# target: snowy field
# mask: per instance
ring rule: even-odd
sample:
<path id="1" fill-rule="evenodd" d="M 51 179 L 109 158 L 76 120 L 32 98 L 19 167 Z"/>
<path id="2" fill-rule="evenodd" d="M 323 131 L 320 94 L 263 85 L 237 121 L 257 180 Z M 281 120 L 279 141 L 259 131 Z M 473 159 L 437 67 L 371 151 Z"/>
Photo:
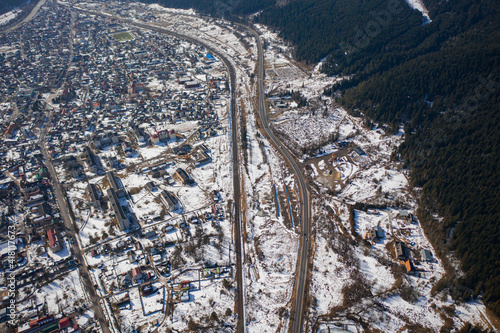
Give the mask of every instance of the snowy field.
<path id="1" fill-rule="evenodd" d="M 67 313 L 72 313 L 77 309 L 82 308 L 83 311 L 75 318 L 77 323 L 82 327 L 84 327 L 92 322 L 95 314 L 89 309 L 89 303 L 80 278 L 80 273 L 78 269 L 73 269 L 62 276 L 55 279 L 41 287 L 33 290 L 26 295 L 22 289 L 17 295 L 18 299 L 24 299 L 23 302 L 16 304 L 17 309 L 21 317 L 28 319 L 36 315 L 36 310 L 31 307 L 35 304 L 42 304 L 47 307 L 48 313 L 56 314 Z"/>
<path id="2" fill-rule="evenodd" d="M 338 110 L 325 115 L 319 114 L 314 115 L 310 114 L 304 114 L 304 115 L 289 113 L 284 119 L 277 121 L 273 124 L 273 128 L 276 132 L 281 134 L 286 140 L 288 146 L 294 150 L 297 155 L 301 153 L 303 149 L 309 149 L 312 147 L 321 147 L 331 142 L 333 137 L 337 135 L 341 120 L 338 116 Z"/>
<path id="3" fill-rule="evenodd" d="M 274 192 L 274 184 L 280 185 L 288 182 L 289 188 L 294 188 L 293 176 L 288 177 L 287 172 L 282 160 L 262 137 L 257 136 L 254 114 L 250 112 L 247 117 L 248 148 L 248 167 L 244 168 L 246 200 L 247 204 L 246 221 L 246 241 L 245 252 L 248 259 L 245 267 L 246 279 L 246 318 L 249 332 L 266 332 L 285 331 L 289 323 L 289 304 L 292 294 L 297 256 L 298 236 L 290 226 L 285 226 L 283 214 L 277 218 L 276 203 Z M 252 109 L 247 105 L 247 111 Z M 258 142 L 263 141 L 263 146 Z"/>
<path id="4" fill-rule="evenodd" d="M 11 21 L 15 19 L 21 12 L 21 10 L 19 9 L 15 9 L 4 14 L 0 15 L 0 27 L 7 24 Z"/>
<path id="5" fill-rule="evenodd" d="M 423 261 L 419 251 L 424 249 L 435 254 L 418 221 L 412 222 L 400 217 L 401 212 L 415 213 L 418 206 L 410 190 L 406 171 L 390 159 L 392 153 L 404 140 L 403 130 L 395 135 L 386 135 L 381 125 L 376 124 L 370 129 L 364 128 L 363 119 L 352 117 L 329 98 L 321 96 L 324 88 L 340 78 L 326 78 L 319 72 L 320 64 L 308 75 L 301 77 L 299 68 L 293 69 L 294 63 L 275 53 L 288 54 L 286 46 L 273 34 L 262 28 L 263 37 L 269 44 L 266 54 L 267 91 L 271 93 L 288 90 L 299 91 L 309 102 L 309 107 L 299 108 L 292 103 L 281 109 L 270 106 L 274 127 L 286 138 L 302 148 L 315 141 L 321 148 L 321 153 L 307 161 L 306 173 L 312 178 L 314 228 L 313 253 L 308 315 L 305 324 L 305 331 L 311 331 L 314 326 L 320 329 L 345 327 L 352 331 L 367 329 L 389 332 L 400 331 L 402 327 L 414 327 L 418 330 L 438 331 L 451 320 L 455 329 L 459 329 L 466 321 L 487 328 L 484 305 L 475 302 L 461 303 L 453 301 L 444 293 L 433 295 L 430 290 L 446 272 L 436 256 L 429 262 Z M 415 271 L 407 275 L 404 263 L 395 258 L 394 241 L 401 241 L 407 244 Z M 377 225 L 385 231 L 384 237 L 368 245 L 361 239 Z M 356 203 L 373 204 L 388 208 L 362 210 L 349 208 Z M 348 142 L 348 146 L 342 148 L 324 138 L 333 133 L 337 136 L 336 140 Z M 426 16 L 426 10 L 420 3 L 411 3 Z M 328 116 L 321 124 L 322 112 L 328 110 Z M 354 148 L 360 148 L 364 153 L 355 152 Z"/>
<path id="6" fill-rule="evenodd" d="M 424 20 L 423 25 L 432 22 L 431 18 L 430 20 L 429 12 L 424 3 L 422 0 L 405 0 L 410 7 L 421 12 Z"/>
<path id="7" fill-rule="evenodd" d="M 299 68 L 291 58 L 292 48 L 264 27 L 258 26 L 267 47 L 265 52 L 266 92 L 271 94 L 294 90 L 307 100 L 307 106 L 299 108 L 296 102 L 289 103 L 285 108 L 270 106 L 273 125 L 299 147 L 319 146 L 320 151 L 312 156 L 300 156 L 310 178 L 314 220 L 309 294 L 305 331 L 312 331 L 313 327 L 325 328 L 330 323 L 338 323 L 355 330 L 363 330 L 362 323 L 372 330 L 395 333 L 403 328 L 436 331 L 451 320 L 456 330 L 465 322 L 483 324 L 484 305 L 478 303 L 456 303 L 444 294 L 432 295 L 431 289 L 445 273 L 438 257 L 428 262 L 416 260 L 421 249 L 435 253 L 417 221 L 410 222 L 398 216 L 403 211 L 416 213 L 417 200 L 409 189 L 406 171 L 390 160 L 391 153 L 404 141 L 404 132 L 386 136 L 382 124 L 366 129 L 361 118 L 353 117 L 322 94 L 323 90 L 342 78 L 332 78 L 320 73 L 321 62 L 312 70 Z M 235 68 L 241 96 L 236 102 L 245 114 L 248 149 L 241 154 L 241 173 L 244 185 L 243 211 L 245 316 L 248 332 L 279 332 L 288 330 L 297 256 L 299 220 L 290 225 L 290 218 L 300 211 L 296 197 L 297 185 L 282 159 L 258 133 L 252 101 L 245 96 L 252 96 L 256 88 L 249 80 L 257 59 L 255 41 L 245 33 L 221 20 L 198 18 L 194 12 L 168 9 L 155 5 L 132 4 L 128 14 L 136 21 L 152 12 L 154 24 L 205 42 L 228 56 Z M 177 283 L 183 280 L 195 281 L 202 264 L 233 261 L 232 228 L 226 219 L 218 225 L 209 221 L 190 225 L 190 232 L 197 236 L 189 238 L 180 231 L 180 224 L 191 216 L 201 216 L 211 209 L 210 191 L 219 190 L 229 215 L 228 202 L 232 197 L 230 143 L 228 135 L 220 135 L 203 141 L 211 150 L 212 162 L 196 169 L 187 161 L 177 160 L 194 178 L 196 186 L 188 187 L 154 178 L 149 175 L 122 171 L 119 176 L 127 189 L 137 189 L 126 204 L 144 224 L 144 231 L 159 230 L 167 223 L 176 226 L 171 235 L 159 235 L 159 241 L 184 241 L 164 251 L 163 256 L 172 260 L 172 280 Z M 133 307 L 121 310 L 117 318 L 126 330 L 137 327 L 150 332 L 157 326 L 182 330 L 230 332 L 222 323 L 235 326 L 234 307 L 235 287 L 233 279 L 203 281 L 190 290 L 188 300 L 175 304 L 173 316 L 164 316 L 159 306 L 166 281 L 159 279 L 154 282 L 159 291 L 142 303 L 137 287 L 129 289 Z M 169 190 L 182 202 L 182 210 L 166 213 L 165 221 L 155 224 L 146 221 L 162 209 L 156 193 L 144 188 L 148 181 L 155 183 L 159 190 Z M 114 268 L 116 274 L 126 273 L 138 265 L 146 264 L 146 251 L 137 250 L 140 260 L 130 264 L 125 256 L 88 258 L 89 263 Z M 81 215 L 82 240 L 106 230 L 107 215 L 89 210 Z M 404 262 L 395 257 L 395 241 L 405 242 L 415 264 L 413 273 L 407 275 Z M 141 159 L 163 158 L 169 144 L 138 149 Z M 285 183 L 292 194 L 292 216 L 280 201 Z M 383 228 L 385 235 L 376 241 L 362 240 L 375 227 Z M 82 189 L 75 186 L 68 192 L 75 207 L 83 197 Z M 180 123 L 176 129 L 187 137 L 196 130 L 187 123 Z M 429 19 L 428 13 L 420 2 L 411 0 L 409 4 Z M 149 88 L 167 89 L 170 83 L 150 81 Z M 374 205 L 381 208 L 353 209 L 355 203 Z M 148 317 L 143 316 L 142 304 L 156 313 Z M 142 239 L 142 248 L 154 246 L 154 241 Z M 114 12 L 116 4 L 108 3 L 101 8 Z M 103 289 L 110 288 L 111 280 L 104 279 Z M 347 141 L 349 146 L 339 147 L 337 141 Z M 225 100 L 218 112 L 228 110 Z M 127 158 L 126 165 L 135 163 Z M 97 280 L 99 270 L 93 274 Z"/>

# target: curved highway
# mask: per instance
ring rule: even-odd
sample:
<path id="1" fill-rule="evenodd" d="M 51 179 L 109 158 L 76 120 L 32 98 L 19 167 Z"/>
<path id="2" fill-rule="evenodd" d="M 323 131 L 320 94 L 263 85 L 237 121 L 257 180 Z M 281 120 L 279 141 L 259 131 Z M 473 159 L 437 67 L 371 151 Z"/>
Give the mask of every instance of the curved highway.
<path id="1" fill-rule="evenodd" d="M 303 317 L 305 298 L 305 290 L 307 281 L 308 261 L 309 255 L 310 215 L 310 201 L 306 181 L 301 169 L 293 156 L 274 134 L 270 128 L 267 116 L 264 94 L 264 58 L 261 39 L 257 32 L 252 28 L 242 25 L 250 31 L 255 37 L 257 42 L 258 50 L 259 72 L 258 76 L 259 106 L 259 113 L 262 125 L 267 135 L 278 151 L 284 156 L 288 163 L 292 168 L 297 178 L 300 192 L 300 196 L 302 207 L 302 227 L 299 248 L 297 263 L 295 283 L 295 302 L 292 309 L 291 318 L 291 332 L 298 333 L 302 331 Z"/>
<path id="2" fill-rule="evenodd" d="M 259 73 L 258 89 L 259 97 L 259 113 L 264 130 L 275 147 L 285 158 L 293 170 L 297 178 L 300 192 L 300 199 L 302 206 L 301 222 L 302 227 L 298 255 L 294 290 L 295 300 L 291 315 L 291 332 L 298 333 L 302 331 L 305 297 L 305 291 L 307 280 L 309 249 L 310 219 L 310 201 L 306 181 L 301 169 L 293 156 L 274 134 L 269 126 L 266 109 L 264 94 L 264 57 L 261 39 L 257 32 L 248 26 L 240 25 L 248 30 L 255 36 L 258 47 Z M 233 65 L 223 54 L 197 39 L 163 28 L 142 23 L 135 22 L 118 17 L 112 17 L 129 24 L 177 37 L 205 47 L 210 52 L 221 59 L 228 69 L 230 77 L 231 97 L 231 110 L 232 162 L 234 194 L 234 232 L 236 259 L 236 280 L 237 332 L 241 333 L 245 332 L 244 290 L 243 285 L 243 254 L 241 224 L 241 194 L 239 170 L 239 156 L 236 93 L 236 77 Z M 109 18 L 109 16 L 96 12 L 75 8 L 81 11 Z"/>
<path id="3" fill-rule="evenodd" d="M 218 51 L 198 40 L 191 37 L 174 32 L 169 30 L 135 22 L 128 21 L 128 23 L 162 33 L 169 34 L 178 38 L 186 40 L 196 44 L 204 46 L 208 51 L 221 59 L 228 69 L 230 77 L 231 103 L 230 111 L 231 119 L 231 130 L 232 148 L 231 155 L 233 176 L 234 206 L 234 233 L 236 260 L 236 281 L 237 285 L 236 292 L 237 322 L 237 332 L 241 333 L 245 333 L 244 293 L 243 280 L 243 253 L 241 225 L 241 194 L 239 170 L 238 128 L 237 117 L 236 90 L 236 80 L 235 69 L 230 61 Z"/>
<path id="4" fill-rule="evenodd" d="M 243 281 L 243 253 L 241 225 L 241 194 L 239 170 L 238 130 L 237 115 L 236 90 L 236 77 L 235 70 L 231 62 L 221 53 L 210 46 L 195 38 L 185 35 L 163 28 L 133 21 L 114 16 L 111 17 L 134 26 L 135 26 L 170 35 L 204 47 L 212 54 L 222 60 L 228 69 L 230 77 L 231 103 L 230 111 L 232 148 L 231 155 L 233 175 L 234 199 L 234 231 L 236 262 L 236 296 L 237 332 L 241 333 L 245 332 L 244 292 Z M 110 18 L 110 16 L 98 12 L 75 8 L 80 11 Z"/>

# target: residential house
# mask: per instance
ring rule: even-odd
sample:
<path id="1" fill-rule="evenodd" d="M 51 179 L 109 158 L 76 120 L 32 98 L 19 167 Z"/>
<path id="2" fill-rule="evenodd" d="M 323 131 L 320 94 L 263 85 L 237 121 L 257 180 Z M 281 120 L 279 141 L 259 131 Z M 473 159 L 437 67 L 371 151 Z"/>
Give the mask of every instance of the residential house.
<path id="1" fill-rule="evenodd" d="M 374 243 L 376 243 L 378 242 L 385 237 L 385 231 L 379 226 L 375 226 L 365 234 L 365 239 L 367 239 Z"/>
<path id="2" fill-rule="evenodd" d="M 120 287 L 124 289 L 129 287 L 132 283 L 132 279 L 130 275 L 131 274 L 126 274 L 119 277 L 119 281 Z"/>
<path id="3" fill-rule="evenodd" d="M 174 176 L 174 177 L 185 185 L 190 185 L 194 184 L 194 180 L 191 177 L 184 169 L 180 168 L 178 168 L 175 173 Z"/>
<path id="4" fill-rule="evenodd" d="M 70 319 L 67 317 L 63 317 L 65 318 L 60 319 L 58 323 L 58 326 L 60 330 L 65 328 L 71 325 Z"/>
<path id="5" fill-rule="evenodd" d="M 160 198 L 161 200 L 169 211 L 174 211 L 180 208 L 180 204 L 177 198 L 171 193 L 169 191 L 163 190 L 160 194 Z"/>
<path id="6" fill-rule="evenodd" d="M 131 250 L 127 253 L 127 257 L 129 261 L 130 264 L 131 262 L 131 264 L 136 261 L 137 257 L 136 253 L 134 252 L 136 251 Z"/>
<path id="7" fill-rule="evenodd" d="M 134 282 L 138 283 L 139 281 L 144 279 L 144 275 L 139 267 L 137 267 L 132 269 L 132 278 L 134 281 Z"/>
<path id="8" fill-rule="evenodd" d="M 89 201 L 89 205 L 97 209 L 100 209 L 101 207 L 100 194 L 97 189 L 96 185 L 94 184 L 89 183 L 86 189 L 86 191 L 87 197 Z"/>
<path id="9" fill-rule="evenodd" d="M 49 229 L 47 232 L 47 236 L 49 244 L 50 249 L 53 253 L 61 251 L 61 247 L 58 235 L 54 229 Z"/>
<path id="10" fill-rule="evenodd" d="M 432 262 L 433 260 L 433 256 L 431 252 L 429 250 L 425 249 L 421 249 L 420 253 L 421 255 L 421 260 L 425 262 Z"/>
<path id="11" fill-rule="evenodd" d="M 407 260 L 406 249 L 403 243 L 401 242 L 395 242 L 395 248 L 396 256 L 398 260 Z"/>
<path id="12" fill-rule="evenodd" d="M 129 221 L 123 210 L 118 197 L 115 191 L 111 188 L 110 187 L 107 191 L 108 198 L 114 212 L 114 215 L 119 225 L 121 231 L 125 230 L 129 228 Z"/>
<path id="13" fill-rule="evenodd" d="M 405 266 L 407 273 L 410 273 L 415 271 L 416 270 L 411 260 L 409 260 L 409 259 L 405 261 Z"/>
<path id="14" fill-rule="evenodd" d="M 119 198 L 124 197 L 126 194 L 121 182 L 121 181 L 118 180 L 115 175 L 112 171 L 108 171 L 106 174 L 106 175 L 111 187 L 116 193 Z"/>
<path id="15" fill-rule="evenodd" d="M 5 137 L 11 139 L 14 135 L 15 128 L 16 128 L 14 123 L 11 123 L 7 128 L 5 132 Z"/>

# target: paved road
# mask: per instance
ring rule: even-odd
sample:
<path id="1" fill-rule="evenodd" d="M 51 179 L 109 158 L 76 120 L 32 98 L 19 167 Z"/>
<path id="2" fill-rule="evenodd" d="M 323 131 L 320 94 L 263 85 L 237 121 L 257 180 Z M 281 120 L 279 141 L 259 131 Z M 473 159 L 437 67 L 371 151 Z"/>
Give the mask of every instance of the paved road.
<path id="1" fill-rule="evenodd" d="M 39 143 L 41 147 L 45 162 L 53 183 L 53 188 L 64 223 L 67 229 L 73 234 L 75 239 L 79 231 L 74 221 L 65 192 L 63 191 L 47 150 L 45 138 L 47 131 L 50 126 L 52 119 L 52 112 L 50 112 L 47 118 L 47 121 L 41 132 Z M 82 255 L 78 242 L 74 242 L 72 249 L 73 256 L 77 259 L 80 264 L 80 274 L 82 281 L 91 301 L 91 307 L 94 312 L 95 316 L 101 327 L 101 330 L 105 333 L 110 333 L 107 321 L 91 280 L 89 272 Z M 46 0 L 41 0 L 33 9 L 29 15 L 20 23 L 2 32 L 8 32 L 31 20 L 37 13 L 41 6 L 45 4 Z M 71 24 L 72 30 L 74 26 L 74 17 L 72 17 Z M 70 45 L 71 53 L 73 53 L 72 45 Z M 53 95 L 48 98 L 52 99 Z"/>
<path id="2" fill-rule="evenodd" d="M 235 212 L 234 217 L 234 231 L 236 262 L 236 281 L 237 285 L 236 292 L 236 303 L 238 319 L 237 322 L 237 332 L 243 333 L 245 329 L 244 296 L 243 277 L 243 260 L 241 222 L 241 194 L 239 170 L 238 128 L 237 117 L 236 90 L 236 77 L 234 68 L 231 62 L 224 56 L 216 50 L 196 39 L 161 28 L 145 24 L 128 21 L 126 22 L 130 24 L 162 33 L 168 34 L 179 38 L 184 39 L 196 44 L 204 46 L 209 52 L 222 60 L 228 69 L 230 77 L 231 101 L 231 118 L 232 152 L 234 199 Z"/>
<path id="3" fill-rule="evenodd" d="M 44 156 L 45 162 L 52 179 L 54 192 L 57 200 L 62 218 L 67 229 L 72 234 L 75 240 L 79 232 L 74 220 L 71 216 L 69 205 L 66 194 L 63 190 L 61 185 L 58 180 L 56 172 L 51 161 L 44 142 L 45 127 L 41 137 L 42 151 Z M 86 291 L 91 301 L 91 307 L 95 314 L 95 316 L 100 325 L 103 332 L 106 333 L 110 333 L 107 321 L 98 296 L 92 283 L 91 278 L 80 248 L 78 242 L 74 242 L 72 249 L 73 256 L 77 259 L 80 264 L 80 275 Z"/>
<path id="4" fill-rule="evenodd" d="M 168 34 L 179 38 L 184 39 L 196 44 L 204 46 L 209 52 L 222 60 L 228 69 L 230 76 L 231 102 L 232 156 L 233 171 L 234 203 L 235 208 L 234 221 L 234 231 L 236 262 L 236 281 L 237 285 L 236 292 L 236 303 L 238 319 L 237 322 L 237 332 L 243 333 L 245 329 L 244 296 L 243 277 L 243 263 L 241 221 L 241 195 L 239 169 L 238 128 L 237 117 L 236 90 L 236 77 L 234 68 L 231 62 L 223 55 L 209 46 L 191 37 L 173 32 L 166 29 L 156 27 L 145 24 L 127 21 L 130 24 L 162 33 Z"/>
<path id="5" fill-rule="evenodd" d="M 236 260 L 236 294 L 237 332 L 241 333 L 245 332 L 244 294 L 243 281 L 243 260 L 241 222 L 241 195 L 239 169 L 238 123 L 237 122 L 236 86 L 236 79 L 235 70 L 232 64 L 223 54 L 200 41 L 189 36 L 185 35 L 166 29 L 113 16 L 113 18 L 137 27 L 144 28 L 186 40 L 195 44 L 203 46 L 212 54 L 222 60 L 228 69 L 230 77 L 231 103 L 232 152 L 233 176 L 235 216 L 234 219 L 234 232 Z M 110 18 L 110 16 L 101 13 L 75 8 L 83 12 Z"/>
<path id="6" fill-rule="evenodd" d="M 62 218 L 67 229 L 73 235 L 73 239 L 77 238 L 79 233 L 79 229 L 77 225 L 66 194 L 59 181 L 51 159 L 48 153 L 45 137 L 51 125 L 52 121 L 53 111 L 49 111 L 46 123 L 41 132 L 39 141 L 47 168 L 51 176 L 54 191 L 58 204 Z M 92 282 L 88 268 L 84 259 L 83 254 L 78 241 L 72 243 L 72 256 L 77 259 L 80 264 L 79 271 L 81 279 L 91 303 L 90 305 L 95 315 L 95 319 L 99 322 L 102 332 L 106 333 L 110 333 L 109 326 L 98 296 Z M 71 16 L 70 53 L 69 59 L 73 58 L 74 52 L 73 48 L 74 28 L 76 17 L 72 11 Z M 53 98 L 55 94 L 49 95 L 49 101 Z"/>
<path id="7" fill-rule="evenodd" d="M 258 81 L 259 101 L 259 113 L 263 127 L 267 135 L 278 151 L 285 157 L 287 161 L 292 167 L 298 181 L 301 203 L 302 204 L 301 233 L 299 248 L 299 253 L 297 263 L 295 285 L 295 302 L 292 309 L 291 318 L 292 325 L 290 330 L 294 333 L 302 332 L 305 296 L 305 291 L 307 282 L 308 262 L 310 246 L 309 238 L 310 232 L 310 200 L 306 181 L 301 169 L 296 161 L 294 157 L 275 135 L 269 126 L 266 109 L 264 94 L 264 58 L 261 39 L 256 31 L 246 26 L 242 25 L 250 31 L 256 38 L 258 47 L 259 69 Z"/>

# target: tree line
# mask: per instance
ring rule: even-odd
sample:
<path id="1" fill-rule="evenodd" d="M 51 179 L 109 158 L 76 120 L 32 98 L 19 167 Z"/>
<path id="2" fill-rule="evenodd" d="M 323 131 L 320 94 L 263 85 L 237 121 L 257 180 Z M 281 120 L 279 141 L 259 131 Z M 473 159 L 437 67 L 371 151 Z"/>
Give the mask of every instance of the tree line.
<path id="1" fill-rule="evenodd" d="M 163 5 L 186 8 L 191 7 L 205 13 L 232 18 L 262 10 L 255 20 L 278 30 L 283 38 L 293 43 L 296 59 L 312 64 L 324 59 L 322 71 L 330 75 L 347 75 L 351 78 L 325 90 L 325 94 L 342 93 L 338 101 L 354 115 L 364 115 L 370 119 L 388 124 L 388 132 L 394 132 L 403 124 L 407 139 L 393 157 L 403 160 L 410 169 L 412 185 L 422 187 L 422 197 L 419 214 L 426 232 L 440 255 L 444 258 L 451 250 L 460 258 L 465 277 L 449 281 L 448 286 L 455 297 L 463 300 L 481 295 L 490 309 L 500 316 L 500 215 L 499 208 L 500 184 L 499 159 L 500 121 L 498 113 L 500 109 L 500 19 L 498 3 L 494 0 L 458 0 L 452 1 L 424 0 L 432 22 L 426 23 L 420 12 L 412 9 L 402 0 L 298 0 L 276 5 L 274 0 L 245 1 L 231 0 L 204 1 L 200 0 L 159 0 Z M 431 217 L 437 212 L 444 219 L 439 222 Z"/>

